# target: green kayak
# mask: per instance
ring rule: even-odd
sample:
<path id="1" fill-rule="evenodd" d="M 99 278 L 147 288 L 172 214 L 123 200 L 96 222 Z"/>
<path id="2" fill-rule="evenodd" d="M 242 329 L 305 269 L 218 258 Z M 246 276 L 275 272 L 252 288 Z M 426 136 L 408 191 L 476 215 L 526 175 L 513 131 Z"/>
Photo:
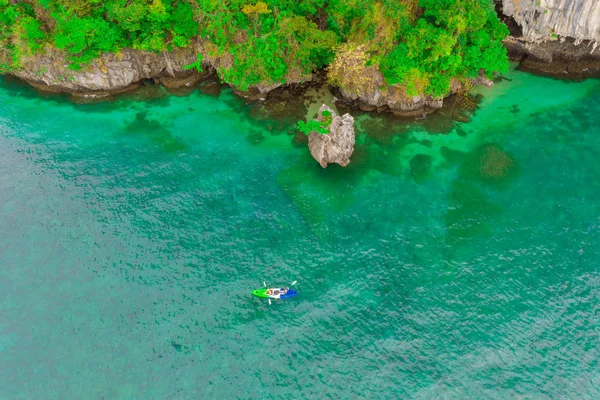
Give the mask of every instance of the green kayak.
<path id="1" fill-rule="evenodd" d="M 261 289 L 253 290 L 252 293 L 254 295 L 261 298 L 269 298 L 269 296 L 267 293 L 267 288 L 263 289 Z"/>
<path id="2" fill-rule="evenodd" d="M 262 289 L 252 290 L 252 294 L 260 298 L 277 299 L 281 299 L 290 298 L 295 296 L 299 293 L 294 289 L 276 288 L 264 288 Z"/>

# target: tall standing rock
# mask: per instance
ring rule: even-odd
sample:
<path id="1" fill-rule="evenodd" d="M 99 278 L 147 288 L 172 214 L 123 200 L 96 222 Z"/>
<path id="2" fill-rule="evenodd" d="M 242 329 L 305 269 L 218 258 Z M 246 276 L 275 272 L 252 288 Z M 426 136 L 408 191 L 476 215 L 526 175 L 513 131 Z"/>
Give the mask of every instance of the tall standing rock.
<path id="1" fill-rule="evenodd" d="M 350 114 L 346 114 L 341 117 L 336 115 L 334 111 L 326 105 L 322 105 L 318 112 L 317 120 L 321 122 L 324 120 L 323 112 L 327 111 L 331 113 L 332 119 L 328 134 L 322 134 L 315 132 L 310 132 L 308 139 L 308 144 L 311 154 L 319 163 L 325 169 L 330 163 L 336 163 L 344 167 L 348 165 L 354 149 L 355 140 L 354 125 L 354 119 Z"/>

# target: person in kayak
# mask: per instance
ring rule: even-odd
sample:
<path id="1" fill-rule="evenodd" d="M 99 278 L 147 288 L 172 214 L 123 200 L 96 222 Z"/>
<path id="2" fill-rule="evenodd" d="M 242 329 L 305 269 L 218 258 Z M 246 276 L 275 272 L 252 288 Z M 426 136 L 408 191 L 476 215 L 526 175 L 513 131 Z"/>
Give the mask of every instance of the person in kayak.
<path id="1" fill-rule="evenodd" d="M 289 288 L 287 287 L 279 289 L 267 289 L 267 290 L 266 294 L 270 296 L 273 295 L 277 296 L 278 295 L 284 295 L 288 292 Z"/>

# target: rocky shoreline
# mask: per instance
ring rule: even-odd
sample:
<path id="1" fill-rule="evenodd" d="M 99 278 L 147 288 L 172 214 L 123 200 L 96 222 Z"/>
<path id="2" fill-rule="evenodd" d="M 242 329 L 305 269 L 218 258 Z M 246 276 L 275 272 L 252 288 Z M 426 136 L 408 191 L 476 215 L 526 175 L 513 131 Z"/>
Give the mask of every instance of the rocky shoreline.
<path id="1" fill-rule="evenodd" d="M 147 84 L 160 84 L 170 92 L 179 95 L 195 88 L 204 82 L 219 80 L 215 68 L 211 63 L 204 64 L 202 72 L 185 70 L 181 67 L 192 61 L 194 54 L 181 51 L 171 54 L 155 54 L 127 49 L 119 54 L 106 54 L 83 71 L 69 71 L 67 62 L 57 53 L 47 53 L 36 59 L 27 59 L 26 68 L 9 74 L 44 92 L 69 94 L 75 98 L 87 101 L 100 101 L 139 89 Z M 422 117 L 442 107 L 445 99 L 425 95 L 407 96 L 401 87 L 391 86 L 382 90 L 378 84 L 373 89 L 357 93 L 327 85 L 325 71 L 319 71 L 296 82 L 276 83 L 252 86 L 246 92 L 231 86 L 235 94 L 250 101 L 277 100 L 283 92 L 300 96 L 311 87 L 328 86 L 337 101 L 349 108 L 372 112 L 388 112 L 398 116 L 411 117 Z M 493 86 L 493 82 L 482 75 L 465 83 L 454 79 L 449 96 L 466 91 L 473 85 Z M 383 85 L 384 77 L 376 70 L 377 82 Z"/>
<path id="2" fill-rule="evenodd" d="M 600 47 L 596 41 L 600 26 L 600 5 L 591 4 L 590 0 L 547 0 L 543 3 L 532 0 L 495 0 L 497 10 L 503 21 L 510 28 L 511 34 L 504 42 L 510 57 L 520 62 L 520 68 L 530 72 L 571 79 L 576 79 L 600 76 Z M 188 48 L 159 54 L 128 49 L 113 54 L 108 52 L 81 71 L 68 70 L 68 63 L 58 50 L 47 49 L 40 55 L 23 60 L 23 69 L 10 73 L 42 91 L 68 93 L 76 97 L 88 99 L 101 99 L 136 89 L 148 82 L 159 84 L 174 92 L 187 88 L 191 88 L 206 79 L 213 79 L 221 61 L 217 59 L 204 59 L 202 72 L 182 68 L 196 61 L 196 54 L 203 52 L 202 43 L 195 43 Z M 372 67 L 364 71 L 374 83 L 371 88 L 356 92 L 349 91 L 342 88 L 332 88 L 337 98 L 350 107 L 366 111 L 389 112 L 401 116 L 420 117 L 442 107 L 444 99 L 424 95 L 408 96 L 400 86 L 389 86 L 383 89 L 385 81 L 380 72 Z M 287 79 L 285 83 L 270 83 L 254 86 L 245 91 L 232 87 L 235 93 L 249 100 L 266 100 L 268 96 L 276 96 L 275 89 L 285 86 L 293 90 L 324 83 L 324 74 L 316 73 L 309 76 L 301 76 Z M 489 86 L 493 83 L 482 76 L 469 82 L 452 81 L 450 95 L 468 90 L 471 86 L 481 84 Z M 580 14 L 587 9 L 588 15 Z M 578 17 L 582 21 L 572 21 Z"/>

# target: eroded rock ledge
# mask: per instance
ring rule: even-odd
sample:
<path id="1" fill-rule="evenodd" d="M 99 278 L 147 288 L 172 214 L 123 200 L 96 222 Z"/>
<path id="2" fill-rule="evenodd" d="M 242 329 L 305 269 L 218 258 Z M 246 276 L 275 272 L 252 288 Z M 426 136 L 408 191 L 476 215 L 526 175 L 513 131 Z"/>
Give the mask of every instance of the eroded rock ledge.
<path id="1" fill-rule="evenodd" d="M 117 53 L 106 53 L 80 70 L 69 69 L 69 63 L 62 52 L 48 48 L 41 54 L 22 60 L 23 68 L 10 73 L 41 90 L 55 92 L 64 92 L 80 97 L 93 97 L 100 98 L 138 88 L 145 81 L 160 83 L 168 89 L 175 89 L 192 86 L 210 75 L 214 75 L 222 60 L 217 58 L 203 62 L 203 72 L 199 72 L 194 69 L 184 69 L 183 67 L 196 62 L 198 53 L 203 53 L 202 45 L 195 45 L 185 49 L 178 49 L 172 52 L 154 53 L 130 49 L 124 49 Z M 284 85 L 284 83 L 257 84 L 245 91 L 232 87 L 235 93 L 243 97 L 254 100 L 264 99 L 272 91 Z M 312 80 L 312 74 L 287 78 L 285 85 L 289 85 Z"/>
<path id="2" fill-rule="evenodd" d="M 105 53 L 100 58 L 81 70 L 75 71 L 68 68 L 69 63 L 65 60 L 63 54 L 55 50 L 47 49 L 43 54 L 23 60 L 23 68 L 11 74 L 26 81 L 34 86 L 47 91 L 66 92 L 81 95 L 100 96 L 122 92 L 135 87 L 145 80 L 161 81 L 167 87 L 191 85 L 202 78 L 202 74 L 190 71 L 183 71 L 182 66 L 195 62 L 195 56 L 194 52 L 180 50 L 172 52 L 159 54 L 128 49 L 123 50 L 117 53 Z"/>

